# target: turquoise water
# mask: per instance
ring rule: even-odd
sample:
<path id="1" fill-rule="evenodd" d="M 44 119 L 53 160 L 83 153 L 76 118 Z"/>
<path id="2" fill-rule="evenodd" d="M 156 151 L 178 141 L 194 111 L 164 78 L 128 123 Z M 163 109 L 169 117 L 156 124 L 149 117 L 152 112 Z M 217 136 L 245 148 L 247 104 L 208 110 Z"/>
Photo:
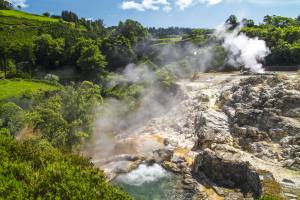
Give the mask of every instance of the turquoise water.
<path id="1" fill-rule="evenodd" d="M 155 165 L 148 167 L 145 165 L 141 165 L 138 169 L 134 170 L 130 173 L 118 176 L 114 181 L 114 183 L 122 188 L 126 191 L 137 200 L 189 200 L 193 198 L 194 193 L 183 190 L 181 181 L 182 181 L 181 177 L 169 172 L 168 172 L 158 165 Z"/>

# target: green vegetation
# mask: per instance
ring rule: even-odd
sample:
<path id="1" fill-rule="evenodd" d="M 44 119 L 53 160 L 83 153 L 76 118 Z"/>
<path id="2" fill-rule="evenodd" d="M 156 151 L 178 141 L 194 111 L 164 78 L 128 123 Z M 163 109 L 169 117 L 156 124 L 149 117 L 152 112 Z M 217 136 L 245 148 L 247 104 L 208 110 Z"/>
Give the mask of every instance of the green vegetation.
<path id="1" fill-rule="evenodd" d="M 267 57 L 266 62 L 267 65 L 300 65 L 300 24 L 299 17 L 295 19 L 286 17 L 278 16 L 264 16 L 264 23 L 259 25 L 249 26 L 242 29 L 248 36 L 253 37 L 258 37 L 266 41 L 267 45 L 271 48 L 271 54 Z"/>
<path id="2" fill-rule="evenodd" d="M 25 12 L 14 10 L 0 10 L 0 17 L 7 17 L 22 18 L 30 20 L 35 20 L 45 22 L 57 22 L 60 20 L 52 18 L 38 15 L 33 15 Z"/>
<path id="3" fill-rule="evenodd" d="M 17 80 L 0 80 L 0 101 L 6 100 L 12 98 L 16 98 L 21 97 L 21 95 L 38 93 L 39 92 L 53 91 L 59 89 L 59 87 L 57 86 L 52 85 L 39 81 L 33 82 L 35 81 L 25 80 L 19 80 L 15 79 Z"/>
<path id="4" fill-rule="evenodd" d="M 225 66 L 227 53 L 220 43 L 211 34 L 213 30 L 171 27 L 166 29 L 146 28 L 136 21 L 128 19 L 114 27 L 105 27 L 102 19 L 90 20 L 78 17 L 76 13 L 69 11 L 62 11 L 61 15 L 52 15 L 46 12 L 41 16 L 13 10 L 12 5 L 4 0 L 0 0 L 0 158 L 0 196 L 7 199 L 130 199 L 125 193 L 107 183 L 102 172 L 93 167 L 90 161 L 76 154 L 81 145 L 90 138 L 93 131 L 95 118 L 103 113 L 94 113 L 94 110 L 110 97 L 126 103 L 122 116 L 138 107 L 140 97 L 150 87 L 161 88 L 163 92 L 170 94 L 176 91 L 175 80 L 180 77 L 191 74 L 190 63 L 199 63 L 197 53 L 208 53 L 187 51 L 183 48 L 209 46 L 214 53 L 213 61 L 206 64 L 207 70 L 218 69 Z M 257 26 L 250 20 L 245 19 L 241 21 L 247 26 L 242 30 L 250 36 L 265 39 L 273 52 L 266 61 L 271 64 L 300 64 L 300 38 L 299 19 L 272 17 L 266 17 L 264 24 Z M 132 80 L 122 73 L 130 63 L 134 63 L 139 72 L 138 77 L 150 72 L 156 78 Z M 239 23 L 234 15 L 226 21 L 233 27 L 237 27 Z M 172 49 L 172 56 L 168 53 L 167 49 Z M 156 38 L 151 38 L 149 32 Z M 166 53 L 161 51 L 166 48 Z"/>
<path id="5" fill-rule="evenodd" d="M 106 181 L 103 172 L 93 167 L 89 160 L 85 158 L 65 152 L 63 153 L 53 147 L 45 140 L 38 140 L 28 141 L 21 143 L 16 141 L 11 137 L 6 135 L 5 129 L 0 129 L 0 193 L 1 199 L 84 199 L 121 200 L 132 199 L 122 191 L 109 185 Z"/>

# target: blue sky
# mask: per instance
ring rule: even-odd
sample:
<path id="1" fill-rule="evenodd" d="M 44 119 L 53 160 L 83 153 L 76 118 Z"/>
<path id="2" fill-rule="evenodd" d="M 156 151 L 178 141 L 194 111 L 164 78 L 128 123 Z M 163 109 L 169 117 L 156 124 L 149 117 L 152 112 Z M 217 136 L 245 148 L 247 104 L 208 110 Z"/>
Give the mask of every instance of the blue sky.
<path id="1" fill-rule="evenodd" d="M 24 6 L 24 10 L 39 14 L 47 11 L 54 14 L 59 14 L 63 10 L 71 10 L 75 12 L 81 17 L 97 19 L 98 18 L 103 19 L 106 25 L 116 25 L 120 20 L 124 20 L 130 18 L 138 21 L 147 26 L 166 27 L 170 26 L 191 27 L 199 27 L 212 28 L 224 22 L 230 14 L 234 14 L 241 18 L 245 17 L 253 19 L 258 22 L 262 21 L 263 16 L 268 15 L 280 15 L 284 16 L 295 17 L 300 14 L 300 0 L 9 0 L 17 4 Z"/>

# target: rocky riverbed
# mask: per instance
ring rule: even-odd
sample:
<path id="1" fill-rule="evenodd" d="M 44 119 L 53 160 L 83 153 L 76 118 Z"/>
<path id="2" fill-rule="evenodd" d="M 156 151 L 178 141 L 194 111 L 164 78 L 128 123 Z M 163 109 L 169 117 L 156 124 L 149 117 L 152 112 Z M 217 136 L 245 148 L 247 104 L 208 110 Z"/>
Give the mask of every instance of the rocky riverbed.
<path id="1" fill-rule="evenodd" d="M 112 148 L 114 155 L 104 159 L 99 149 L 94 146 L 85 150 L 86 154 L 93 158 L 94 163 L 105 171 L 112 180 L 122 174 L 126 174 L 142 165 L 147 166 L 160 165 L 168 171 L 181 177 L 180 187 L 188 193 L 190 199 L 254 199 L 264 196 L 272 196 L 278 199 L 287 199 L 291 200 L 300 199 L 300 76 L 294 73 L 286 74 L 282 73 L 263 75 L 247 75 L 219 73 L 202 73 L 194 76 L 192 80 L 182 80 L 177 83 L 179 91 L 169 109 L 134 128 L 124 129 L 121 135 L 115 134 L 108 140 L 114 140 L 115 144 Z"/>

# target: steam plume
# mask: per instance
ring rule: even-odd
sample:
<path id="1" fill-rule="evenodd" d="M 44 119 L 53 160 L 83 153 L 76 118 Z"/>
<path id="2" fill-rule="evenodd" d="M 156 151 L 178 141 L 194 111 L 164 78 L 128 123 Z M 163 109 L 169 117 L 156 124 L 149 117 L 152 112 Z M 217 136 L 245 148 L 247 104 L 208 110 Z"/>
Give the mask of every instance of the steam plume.
<path id="1" fill-rule="evenodd" d="M 228 52 L 228 64 L 235 66 L 237 68 L 244 65 L 246 69 L 250 69 L 253 72 L 260 73 L 264 73 L 263 65 L 259 62 L 264 60 L 265 58 L 270 52 L 269 48 L 266 46 L 266 42 L 257 38 L 250 38 L 243 33 L 239 33 L 240 29 L 241 28 L 237 28 L 231 32 L 226 31 L 226 26 L 222 26 L 217 29 L 215 33 L 217 37 L 223 41 L 223 46 Z"/>

